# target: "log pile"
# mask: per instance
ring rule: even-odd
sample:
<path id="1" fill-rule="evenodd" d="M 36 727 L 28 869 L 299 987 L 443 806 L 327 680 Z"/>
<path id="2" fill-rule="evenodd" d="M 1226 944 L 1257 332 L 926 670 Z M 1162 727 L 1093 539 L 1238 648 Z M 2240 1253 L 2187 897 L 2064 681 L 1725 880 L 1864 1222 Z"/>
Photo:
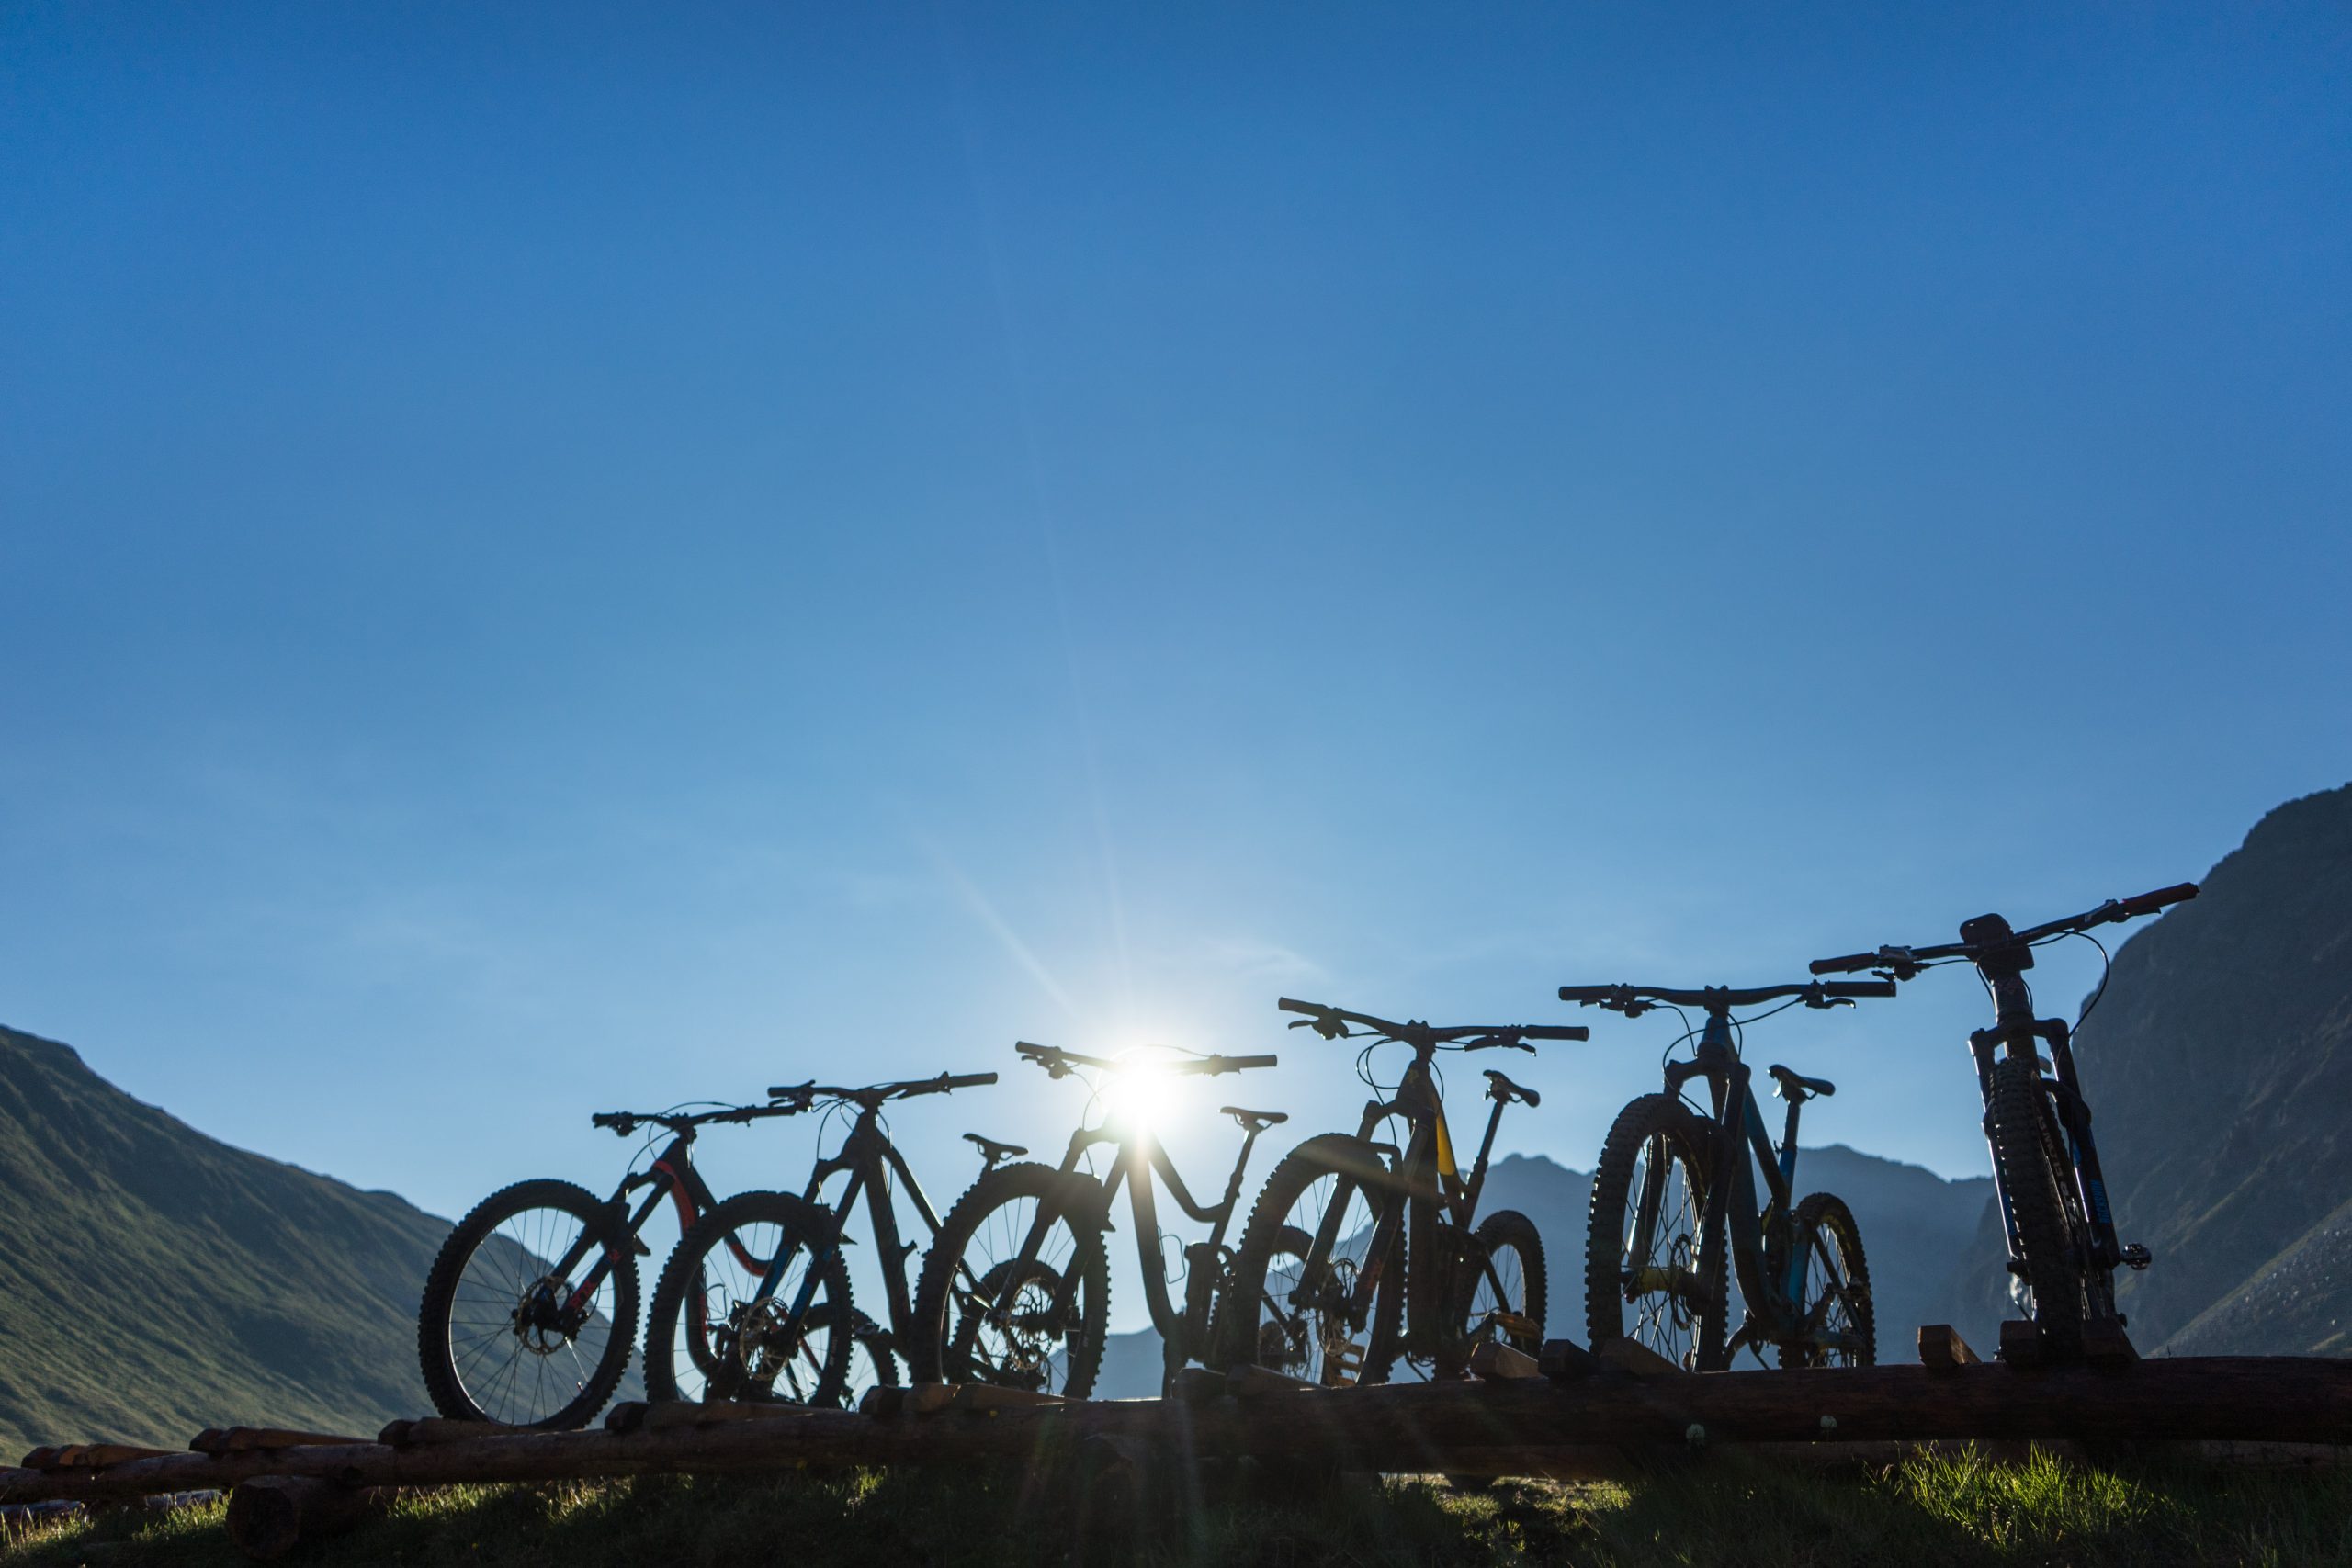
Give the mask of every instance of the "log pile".
<path id="1" fill-rule="evenodd" d="M 980 1388 L 878 1390 L 862 1412 L 726 1405 L 620 1405 L 601 1431 L 537 1433 L 429 1419 L 392 1423 L 375 1440 L 242 1428 L 203 1433 L 189 1453 L 81 1448 L 35 1450 L 22 1469 L 0 1470 L 0 1505 L 63 1499 L 96 1504 L 165 1493 L 232 1489 L 232 1534 L 262 1554 L 351 1522 L 372 1506 L 374 1489 L 468 1483 L 542 1482 L 662 1473 L 751 1473 L 804 1467 L 989 1462 L 1129 1480 L 1158 1466 L 1250 1461 L 1273 1468 L 1589 1478 L 1619 1476 L 1696 1451 L 1818 1455 L 1944 1440 L 2352 1444 L 2352 1360 L 2288 1358 L 2188 1358 L 2052 1366 L 1983 1363 L 1947 1330 L 1921 1348 L 1934 1365 L 1690 1374 L 1617 1344 L 1597 1358 L 1563 1340 L 1540 1359 L 1493 1356 L 1466 1382 L 1318 1390 L 1257 1368 L 1189 1374 L 1177 1399 L 1064 1403 Z"/>

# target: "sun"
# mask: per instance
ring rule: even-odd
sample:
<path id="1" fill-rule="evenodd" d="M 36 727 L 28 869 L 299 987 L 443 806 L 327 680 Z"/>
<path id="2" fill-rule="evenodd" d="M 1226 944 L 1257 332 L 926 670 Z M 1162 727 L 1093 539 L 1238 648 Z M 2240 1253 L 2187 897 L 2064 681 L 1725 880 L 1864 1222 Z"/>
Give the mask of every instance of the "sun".
<path id="1" fill-rule="evenodd" d="M 1098 1090 L 1108 1116 L 1134 1132 L 1148 1132 L 1180 1102 L 1189 1086 L 1189 1076 L 1174 1071 L 1175 1064 L 1187 1058 L 1164 1047 L 1144 1046 L 1120 1053 L 1117 1067 L 1103 1074 Z"/>

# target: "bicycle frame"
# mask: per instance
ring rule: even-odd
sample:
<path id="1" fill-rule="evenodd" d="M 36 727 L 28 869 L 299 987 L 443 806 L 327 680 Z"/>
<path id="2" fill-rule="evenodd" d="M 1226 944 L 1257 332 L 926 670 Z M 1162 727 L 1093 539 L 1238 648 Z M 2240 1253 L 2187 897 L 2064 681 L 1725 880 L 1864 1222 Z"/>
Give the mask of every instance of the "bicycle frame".
<path id="1" fill-rule="evenodd" d="M 1373 1135 L 1392 1117 L 1403 1117 L 1411 1132 L 1397 1168 L 1406 1203 L 1388 1203 L 1377 1224 L 1346 1309 L 1349 1325 L 1359 1331 L 1367 1321 L 1409 1205 L 1425 1205 L 1465 1233 L 1470 1230 L 1507 1100 L 1498 1092 L 1468 1179 L 1462 1179 L 1428 1050 L 1418 1047 L 1392 1100 L 1366 1103 L 1357 1135 L 1378 1151 L 1394 1154 L 1396 1145 L 1376 1143 Z M 1425 1297 L 1408 1296 L 1408 1342 L 1420 1349 L 1433 1331 Z M 1328 1258 L 1338 1241 L 1339 1204 L 1327 1213 L 1315 1241 L 1315 1257 Z"/>
<path id="2" fill-rule="evenodd" d="M 839 1151 L 816 1165 L 802 1196 L 821 1207 L 820 1188 L 833 1176 L 846 1173 L 850 1179 L 829 1211 L 832 1220 L 831 1252 L 842 1247 L 846 1220 L 860 1196 L 865 1197 L 872 1239 L 884 1279 L 889 1332 L 894 1337 L 907 1333 L 911 1321 L 911 1303 L 906 1277 L 905 1261 L 921 1244 L 903 1241 L 888 1182 L 894 1173 L 927 1229 L 935 1236 L 942 1222 L 902 1156 L 880 1128 L 878 1108 L 863 1109 Z M 796 1329 L 808 1304 L 820 1271 L 830 1260 L 830 1252 L 810 1271 L 792 1311 L 791 1323 Z M 762 1291 L 772 1291 L 790 1258 L 780 1256 Z"/>
<path id="3" fill-rule="evenodd" d="M 1713 1299 L 1715 1279 L 1727 1251 L 1750 1313 L 1761 1321 L 1764 1337 L 1776 1341 L 1791 1337 L 1801 1325 L 1806 1256 L 1791 1233 L 1802 1099 L 1790 1099 L 1781 1143 L 1775 1148 L 1753 1089 L 1752 1069 L 1740 1058 L 1728 1010 L 1711 1008 L 1691 1062 L 1668 1064 L 1665 1077 L 1669 1093 L 1679 1095 L 1690 1077 L 1708 1079 L 1713 1161 L 1730 1179 L 1711 1182 L 1702 1220 L 1702 1301 Z M 1657 1194 L 1645 1189 L 1636 1222 L 1645 1235 L 1655 1223 Z M 1802 1337 L 1822 1347 L 1850 1348 L 1843 1337 L 1814 1334 Z M 1769 1201 L 1759 1204 L 1755 1172 L 1761 1168 Z"/>
<path id="4" fill-rule="evenodd" d="M 1205 1347 L 1226 1234 L 1237 1204 L 1250 1156 L 1261 1128 L 1248 1126 L 1223 1198 L 1214 1204 L 1202 1204 L 1192 1194 L 1168 1155 L 1147 1125 L 1121 1131 L 1108 1124 L 1074 1133 L 1058 1169 L 1073 1178 L 1087 1150 L 1106 1144 L 1116 1145 L 1116 1155 L 1092 1199 L 1093 1216 L 1108 1229 L 1110 1209 L 1122 1182 L 1126 1183 L 1136 1231 L 1136 1243 L 1151 1322 L 1162 1337 L 1164 1356 L 1170 1368 L 1180 1367 Z M 1212 1226 L 1208 1240 L 1186 1247 L 1187 1293 L 1181 1312 L 1171 1298 L 1159 1239 L 1155 1174 L 1188 1217 Z M 1056 1214 L 1041 1206 L 1017 1256 L 1016 1279 L 1032 1269 Z M 1078 1283 L 1074 1275 L 1059 1281 L 1051 1308 L 1057 1321 L 1069 1313 Z M 1001 1323 L 1006 1321 L 1012 1303 L 1000 1303 L 990 1314 Z"/>
<path id="5" fill-rule="evenodd" d="M 697 1134 L 693 1127 L 682 1128 L 645 1171 L 626 1176 L 607 1201 L 608 1210 L 619 1219 L 623 1233 L 639 1255 L 650 1255 L 650 1249 L 641 1239 L 641 1231 L 666 1197 L 673 1203 L 682 1235 L 718 1201 L 692 1163 L 691 1147 Z M 591 1301 L 613 1269 L 612 1255 L 609 1248 L 582 1277 L 564 1303 L 566 1313 L 577 1312 Z M 554 1267 L 555 1278 L 569 1278 L 596 1241 L 583 1232 Z M 647 1190 L 645 1197 L 631 1213 L 628 1195 L 639 1189 Z"/>

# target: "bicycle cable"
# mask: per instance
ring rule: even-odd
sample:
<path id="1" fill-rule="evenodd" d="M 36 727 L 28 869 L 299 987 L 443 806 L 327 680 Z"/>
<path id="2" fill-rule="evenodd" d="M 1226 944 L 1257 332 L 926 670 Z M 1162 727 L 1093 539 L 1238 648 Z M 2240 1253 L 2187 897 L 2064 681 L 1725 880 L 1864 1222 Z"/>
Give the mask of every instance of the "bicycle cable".
<path id="1" fill-rule="evenodd" d="M 2089 942 L 2099 951 L 2102 960 L 2102 971 L 2098 983 L 2083 1005 L 2073 1027 L 2077 1033 L 2103 997 L 2111 975 L 2112 956 L 2101 942 L 2086 931 L 2075 931 L 2064 934 L 2079 938 Z"/>

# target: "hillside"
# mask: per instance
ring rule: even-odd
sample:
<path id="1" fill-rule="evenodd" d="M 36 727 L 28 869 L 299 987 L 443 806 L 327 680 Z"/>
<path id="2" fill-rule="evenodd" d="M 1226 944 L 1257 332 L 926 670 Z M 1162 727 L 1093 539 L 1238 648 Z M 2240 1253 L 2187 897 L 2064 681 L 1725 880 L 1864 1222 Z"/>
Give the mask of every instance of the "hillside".
<path id="1" fill-rule="evenodd" d="M 35 1442 L 103 1438 L 180 1444 L 204 1426 L 263 1422 L 372 1433 L 385 1419 L 427 1407 L 415 1368 L 413 1327 L 417 1291 L 447 1224 L 388 1193 L 368 1192 L 218 1143 L 105 1082 L 64 1045 L 0 1028 L 0 1449 L 9 1456 Z"/>
<path id="2" fill-rule="evenodd" d="M 2294 800 L 2270 812 L 2202 881 L 2200 897 L 2137 931 L 2117 952 L 2107 993 L 2077 1034 L 2079 1061 L 2122 1238 L 2150 1246 L 2154 1266 L 2121 1281 L 2120 1303 L 2142 1348 L 2203 1353 L 2335 1352 L 2352 1348 L 2352 1129 L 2344 1110 L 2352 1100 L 2352 786 Z M 1997 1311 L 2006 1288 L 1997 1221 L 1988 1212 L 1951 1298 L 1972 1313 Z"/>

